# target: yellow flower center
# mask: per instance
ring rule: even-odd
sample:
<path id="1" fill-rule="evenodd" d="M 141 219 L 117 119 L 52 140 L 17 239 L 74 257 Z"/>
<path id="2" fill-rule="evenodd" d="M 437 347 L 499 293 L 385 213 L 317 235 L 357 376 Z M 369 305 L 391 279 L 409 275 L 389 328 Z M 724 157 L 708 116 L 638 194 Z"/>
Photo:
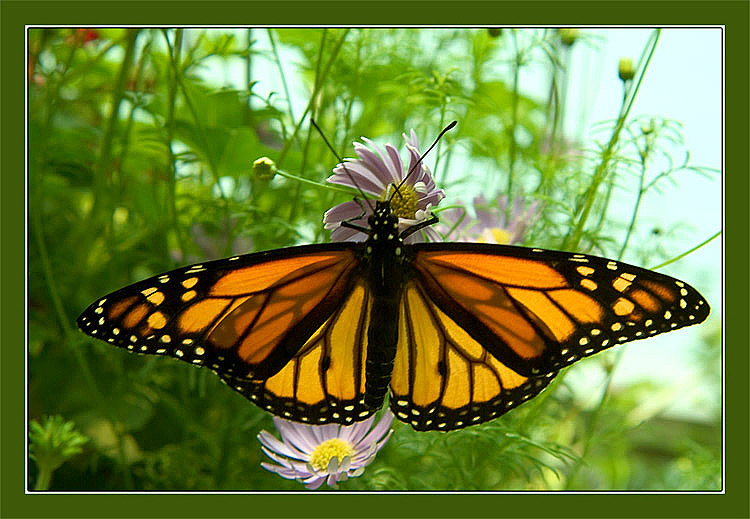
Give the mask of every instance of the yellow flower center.
<path id="1" fill-rule="evenodd" d="M 390 205 L 391 209 L 396 216 L 407 219 L 415 219 L 417 209 L 418 197 L 416 189 L 412 186 L 404 184 L 394 193 L 395 189 L 393 184 L 389 184 L 385 192 L 383 193 L 382 200 L 386 200 L 390 199 Z"/>
<path id="2" fill-rule="evenodd" d="M 486 243 L 509 244 L 512 236 L 509 232 L 503 229 L 495 227 L 493 228 L 485 229 L 479 239 L 479 243 Z"/>
<path id="3" fill-rule="evenodd" d="M 332 438 L 321 443 L 314 449 L 310 457 L 309 464 L 317 471 L 324 471 L 328 466 L 331 459 L 335 456 L 340 464 L 344 457 L 348 456 L 352 457 L 355 452 L 351 444 L 338 438 Z"/>

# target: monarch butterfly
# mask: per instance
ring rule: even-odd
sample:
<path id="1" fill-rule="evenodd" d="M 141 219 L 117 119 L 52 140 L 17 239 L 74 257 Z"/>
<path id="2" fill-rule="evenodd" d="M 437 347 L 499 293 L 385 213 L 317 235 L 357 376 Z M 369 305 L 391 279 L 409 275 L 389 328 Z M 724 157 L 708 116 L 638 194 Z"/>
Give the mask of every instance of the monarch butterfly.
<path id="1" fill-rule="evenodd" d="M 227 384 L 266 411 L 291 420 L 313 424 L 348 424 L 366 419 L 382 407 L 387 393 L 393 414 L 417 430 L 453 430 L 491 420 L 541 393 L 561 368 L 617 344 L 647 337 L 705 321 L 710 307 L 697 291 L 680 280 L 621 262 L 589 255 L 487 243 L 405 243 L 404 239 L 438 221 L 436 216 L 401 230 L 389 198 L 376 203 L 367 228 L 345 220 L 341 226 L 368 234 L 366 241 L 303 245 L 255 253 L 179 268 L 120 289 L 92 303 L 76 320 L 80 329 L 91 336 L 138 353 L 166 355 L 213 370 Z"/>

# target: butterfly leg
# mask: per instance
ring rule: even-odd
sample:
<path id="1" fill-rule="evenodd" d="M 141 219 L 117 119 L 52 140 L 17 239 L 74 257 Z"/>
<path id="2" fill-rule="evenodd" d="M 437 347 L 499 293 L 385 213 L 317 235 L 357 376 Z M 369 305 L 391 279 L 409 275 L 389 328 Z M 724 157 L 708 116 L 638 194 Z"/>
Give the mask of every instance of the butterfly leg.
<path id="1" fill-rule="evenodd" d="M 424 228 L 432 225 L 440 221 L 436 215 L 432 215 L 429 219 L 423 221 L 403 231 L 399 236 L 402 240 L 412 234 Z"/>
<path id="2" fill-rule="evenodd" d="M 340 224 L 342 227 L 346 227 L 367 234 L 369 233 L 370 229 L 366 227 L 356 224 L 351 222 L 362 219 L 366 214 L 365 209 L 361 202 L 357 197 L 352 200 L 359 205 L 362 210 L 361 214 L 357 216 L 347 220 L 342 221 Z"/>

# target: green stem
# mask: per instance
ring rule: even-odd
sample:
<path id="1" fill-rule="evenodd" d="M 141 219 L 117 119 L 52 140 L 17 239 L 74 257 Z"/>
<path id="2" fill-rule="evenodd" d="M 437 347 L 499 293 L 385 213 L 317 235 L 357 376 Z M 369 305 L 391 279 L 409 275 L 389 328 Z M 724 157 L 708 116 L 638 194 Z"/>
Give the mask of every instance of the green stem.
<path id="1" fill-rule="evenodd" d="M 308 113 L 313 109 L 314 104 L 322 85 L 323 85 L 332 65 L 335 61 L 339 53 L 349 29 L 345 29 L 333 49 L 329 59 L 323 68 L 322 72 L 319 72 L 322 61 L 322 51 L 326 33 L 324 32 L 322 38 L 320 48 L 313 92 L 309 102 L 305 111 L 295 127 L 292 138 L 296 137 L 303 121 Z M 296 214 L 296 210 L 301 206 L 298 202 L 302 187 L 298 184 L 295 188 L 289 215 L 289 221 L 293 222 Z M 309 130 L 306 139 L 300 171 L 304 172 L 310 140 L 311 130 Z M 288 139 L 281 153 L 277 162 L 280 165 L 288 150 L 292 139 Z"/>
<path id="2" fill-rule="evenodd" d="M 436 147 L 435 156 L 435 160 L 433 172 L 433 176 L 436 183 L 440 175 L 439 174 L 439 167 L 441 154 L 442 138 L 438 143 Z M 439 128 L 441 129 L 444 127 L 446 110 L 445 99 L 444 99 L 440 109 L 440 121 Z"/>
<path id="3" fill-rule="evenodd" d="M 69 319 L 65 312 L 57 287 L 49 258 L 45 241 L 41 229 L 41 218 L 38 210 L 30 212 L 32 233 L 36 243 L 40 260 L 44 274 L 44 280 L 47 285 L 55 311 L 67 343 L 73 343 L 74 333 L 69 323 Z M 126 483 L 130 487 L 131 478 L 125 462 L 124 444 L 121 433 L 117 429 L 115 425 L 116 421 L 111 414 L 98 387 L 89 365 L 80 348 L 71 345 L 71 350 L 85 381 L 89 387 L 90 395 L 92 395 L 103 415 L 108 419 L 114 430 L 118 444 L 118 452 Z M 50 472 L 45 485 L 49 485 Z"/>
<path id="4" fill-rule="evenodd" d="M 276 164 L 280 167 L 290 148 L 291 142 L 299 132 L 300 128 L 308 113 L 311 111 L 316 99 L 318 92 L 319 84 L 322 84 L 338 54 L 349 29 L 345 29 L 333 50 L 331 56 L 325 66 L 322 73 L 320 74 L 321 80 L 318 84 L 316 84 L 307 106 L 294 128 L 291 138 L 286 140 L 284 147 L 280 153 Z"/>
<path id="5" fill-rule="evenodd" d="M 346 148 L 349 144 L 349 137 L 352 126 L 352 111 L 354 103 L 356 97 L 354 93 L 360 91 L 360 82 L 361 78 L 360 71 L 362 64 L 362 59 L 363 33 L 361 29 L 358 33 L 356 58 L 353 69 L 354 73 L 352 84 L 352 89 L 350 93 L 344 118 L 344 131 L 342 135 L 341 147 Z"/>
<path id="6" fill-rule="evenodd" d="M 278 52 L 277 46 L 271 28 L 267 29 L 267 34 L 271 45 L 275 63 L 278 69 L 280 78 L 282 82 L 282 86 L 286 97 L 290 120 L 293 122 L 295 121 L 291 99 L 286 79 L 281 61 Z"/>
<path id="7" fill-rule="evenodd" d="M 95 221 L 105 221 L 100 212 L 106 208 L 110 208 L 110 217 L 113 213 L 111 205 L 104 198 L 107 192 L 107 183 L 110 178 L 111 154 L 117 124 L 119 120 L 119 110 L 124 97 L 125 88 L 135 51 L 135 43 L 140 31 L 136 29 L 128 29 L 125 38 L 125 55 L 122 61 L 112 96 L 111 106 L 104 134 L 100 144 L 98 160 L 94 167 L 94 199 L 90 216 Z"/>
<path id="8" fill-rule="evenodd" d="M 598 220 L 595 226 L 595 233 L 599 233 L 604 225 L 606 219 L 606 215 L 609 205 L 611 201 L 615 185 L 615 179 L 610 176 L 607 181 L 607 187 L 606 192 Z"/>
<path id="9" fill-rule="evenodd" d="M 640 63 L 637 79 L 629 90 L 621 108 L 613 133 L 602 155 L 602 159 L 595 171 L 591 183 L 582 198 L 583 207 L 576 210 L 574 214 L 580 214 L 573 228 L 572 232 L 567 235 L 563 245 L 564 250 L 576 249 L 581 241 L 585 225 L 593 206 L 596 195 L 601 184 L 608 176 L 610 161 L 614 155 L 615 148 L 619 138 L 620 133 L 629 114 L 638 91 L 659 39 L 661 29 L 656 29 L 652 35 L 644 50 Z"/>
<path id="10" fill-rule="evenodd" d="M 44 466 L 39 466 L 39 472 L 34 490 L 37 491 L 44 491 L 48 490 L 51 483 L 52 476 L 53 472 Z"/>
<path id="11" fill-rule="evenodd" d="M 178 87 L 178 83 L 176 77 L 178 73 L 174 68 L 171 68 L 172 73 L 169 81 L 167 95 L 167 116 L 165 122 L 166 133 L 165 140 L 165 145 L 167 153 L 168 187 L 167 196 L 167 205 L 169 213 L 169 218 L 171 222 L 177 238 L 181 255 L 181 262 L 184 261 L 184 253 L 185 249 L 181 233 L 178 224 L 176 198 L 176 159 L 172 145 L 174 139 L 175 127 L 176 96 Z M 181 31 L 176 34 L 175 39 L 174 51 L 177 55 L 175 58 L 179 63 L 182 45 L 182 33 Z"/>
<path id="12" fill-rule="evenodd" d="M 135 110 L 141 105 L 137 102 L 131 102 L 127 117 L 122 139 L 122 146 L 118 160 L 121 165 L 125 163 L 130 149 L 131 136 L 134 123 Z M 135 90 L 141 86 L 141 80 L 146 58 L 150 51 L 151 43 L 150 39 L 142 49 L 140 58 L 136 67 L 134 78 Z M 122 194 L 124 188 L 122 180 L 122 175 L 118 175 L 118 183 L 117 187 L 118 193 Z"/>
<path id="13" fill-rule="evenodd" d="M 677 256 L 658 265 L 649 268 L 652 270 L 656 270 L 675 262 L 707 244 L 716 238 L 721 235 L 722 231 L 718 231 L 710 237 L 694 247 Z"/>
<path id="14" fill-rule="evenodd" d="M 339 187 L 335 185 L 318 182 L 281 170 L 277 170 L 276 174 L 294 181 L 317 187 L 318 188 L 344 193 L 350 196 L 356 196 L 357 193 L 345 188 Z"/>
<path id="15" fill-rule="evenodd" d="M 81 349 L 72 344 L 76 336 L 64 308 L 55 277 L 43 232 L 42 215 L 42 206 L 38 204 L 29 211 L 31 233 L 37 247 L 37 251 L 44 275 L 44 282 L 47 286 L 55 313 L 67 344 L 71 345 L 70 349 L 77 363 L 90 392 L 102 415 L 114 426 L 114 421 L 93 376 L 92 371 Z M 53 128 L 53 121 L 58 105 L 60 88 L 64 82 L 72 61 L 76 48 L 72 48 L 61 72 L 59 81 L 52 92 L 48 102 L 48 111 L 45 117 L 45 125 L 40 136 L 38 145 L 40 150 L 38 160 L 35 164 L 35 191 L 43 193 L 43 166 L 46 162 L 46 152 L 49 135 Z M 40 467 L 40 475 L 36 485 L 48 488 L 51 480 L 52 472 L 46 475 L 42 473 L 46 470 Z M 120 461 L 126 471 L 124 452 L 122 447 L 119 452 Z M 123 444 L 119 431 L 115 431 L 119 446 Z M 127 472 L 126 481 L 130 482 L 130 476 Z"/>
<path id="16" fill-rule="evenodd" d="M 646 171 L 646 154 L 641 154 L 641 172 L 639 182 L 638 192 L 628 228 L 620 250 L 616 259 L 621 260 L 624 254 L 635 226 L 635 222 L 642 199 L 645 192 L 644 187 Z"/>
<path id="17" fill-rule="evenodd" d="M 163 32 L 167 46 L 171 65 L 175 75 L 174 76 L 183 95 L 186 104 L 198 131 L 200 143 L 205 153 L 209 168 L 216 184 L 221 197 L 225 202 L 228 201 L 219 181 L 218 167 L 208 142 L 207 134 L 202 122 L 199 117 L 185 84 L 182 79 L 182 75 L 174 48 L 169 40 L 166 29 L 161 32 Z M 176 34 L 176 43 L 181 41 L 182 33 L 182 29 L 177 29 Z"/>
<path id="18" fill-rule="evenodd" d="M 559 93 L 558 92 L 557 69 L 553 67 L 553 73 L 550 84 L 550 91 L 547 106 L 548 118 L 550 112 L 552 115 L 552 120 L 550 124 L 549 145 L 549 152 L 551 156 L 556 153 L 557 149 L 556 141 L 560 115 L 559 113 L 560 107 Z"/>
<path id="19" fill-rule="evenodd" d="M 519 97 L 518 93 L 519 83 L 519 77 L 521 61 L 521 53 L 518 47 L 517 37 L 515 29 L 511 29 L 511 33 L 513 38 L 514 46 L 516 52 L 513 73 L 512 108 L 512 123 L 508 133 L 509 143 L 509 158 L 508 179 L 506 191 L 506 195 L 510 202 L 512 195 L 514 169 L 516 158 L 516 148 L 515 133 L 518 121 L 518 113 Z M 507 211 L 509 215 L 511 205 L 509 202 Z"/>
<path id="20" fill-rule="evenodd" d="M 250 101 L 251 97 L 251 93 L 250 86 L 252 82 L 252 67 L 251 48 L 253 43 L 252 34 L 253 29 L 249 28 L 246 33 L 247 37 L 247 47 L 246 45 L 247 56 L 245 60 L 245 85 L 248 90 L 247 102 L 244 110 L 245 114 L 244 123 L 248 126 L 252 126 L 251 122 L 253 117 Z"/>
<path id="21" fill-rule="evenodd" d="M 313 90 L 314 94 L 311 99 L 317 98 L 321 83 L 320 73 L 328 30 L 324 29 L 321 35 L 321 40 L 318 49 L 318 54 L 316 62 L 316 67 Z M 294 192 L 291 201 L 288 220 L 291 224 L 295 221 L 296 213 L 299 203 L 299 198 L 301 194 L 301 186 L 299 183 L 294 186 Z M 306 167 L 310 141 L 311 129 L 308 129 L 307 135 L 303 146 L 301 163 L 300 164 L 300 173 L 304 174 Z M 316 107 L 313 111 L 313 117 L 317 118 L 317 112 L 320 107 Z M 299 138 L 296 130 L 294 134 L 295 139 Z"/>

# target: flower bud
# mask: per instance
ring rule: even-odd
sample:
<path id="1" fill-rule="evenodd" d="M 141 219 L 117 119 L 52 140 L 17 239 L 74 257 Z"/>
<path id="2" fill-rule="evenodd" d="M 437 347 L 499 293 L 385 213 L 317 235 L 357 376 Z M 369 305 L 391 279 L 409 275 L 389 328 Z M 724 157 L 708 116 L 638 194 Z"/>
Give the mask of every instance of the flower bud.
<path id="1" fill-rule="evenodd" d="M 619 78 L 623 81 L 627 81 L 632 80 L 635 74 L 635 71 L 632 59 L 630 58 L 620 58 L 618 65 L 618 70 Z"/>
<path id="2" fill-rule="evenodd" d="M 563 44 L 568 47 L 572 46 L 579 37 L 580 35 L 580 29 L 574 28 L 560 28 L 558 32 L 560 39 Z"/>
<path id="3" fill-rule="evenodd" d="M 271 159 L 265 156 L 258 159 L 253 162 L 253 174 L 256 179 L 264 181 L 269 181 L 274 177 L 277 169 L 275 162 Z"/>

